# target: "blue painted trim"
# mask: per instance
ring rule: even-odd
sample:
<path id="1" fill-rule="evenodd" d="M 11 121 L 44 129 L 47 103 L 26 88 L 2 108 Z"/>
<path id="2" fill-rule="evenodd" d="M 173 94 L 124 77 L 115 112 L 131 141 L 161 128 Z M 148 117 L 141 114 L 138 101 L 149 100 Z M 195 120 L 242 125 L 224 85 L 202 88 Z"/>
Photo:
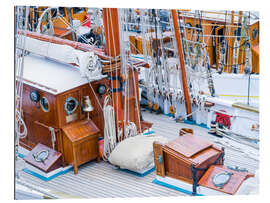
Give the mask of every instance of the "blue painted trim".
<path id="1" fill-rule="evenodd" d="M 198 124 L 193 120 L 188 120 L 184 119 L 183 122 L 187 124 L 200 126 L 200 127 L 208 129 L 211 129 L 209 128 L 208 128 L 206 124 L 200 123 L 202 124 Z"/>
<path id="2" fill-rule="evenodd" d="M 187 124 L 194 125 L 197 123 L 193 120 L 189 120 L 185 119 L 182 121 Z"/>
<path id="3" fill-rule="evenodd" d="M 72 170 L 72 167 L 70 167 L 70 168 L 63 171 L 61 171 L 49 177 L 48 178 L 41 175 L 37 173 L 26 168 L 22 170 L 25 172 L 38 178 L 39 178 L 44 181 L 49 181 L 58 176 L 61 175 L 65 174 Z"/>
<path id="4" fill-rule="evenodd" d="M 144 57 L 143 57 L 132 55 L 133 59 L 134 58 L 144 59 Z"/>
<path id="5" fill-rule="evenodd" d="M 18 157 L 22 158 L 22 159 L 26 156 L 20 153 L 18 153 Z"/>
<path id="6" fill-rule="evenodd" d="M 173 117 L 174 116 L 170 113 L 167 114 L 163 113 L 164 115 L 169 117 Z"/>
<path id="7" fill-rule="evenodd" d="M 26 168 L 23 169 L 23 171 L 38 178 L 39 178 L 44 181 L 49 181 L 58 176 L 64 174 L 69 173 L 67 172 L 71 171 L 72 167 L 69 168 L 63 171 L 61 171 L 49 177 L 48 178 L 41 175 L 33 171 Z M 20 153 L 18 153 L 18 155 L 20 158 L 24 158 L 26 156 Z"/>
<path id="8" fill-rule="evenodd" d="M 162 186 L 164 186 L 168 188 L 176 190 L 189 195 L 192 195 L 192 192 L 179 187 L 173 186 L 175 185 L 168 184 L 164 182 L 160 181 L 156 179 L 155 179 L 151 182 Z M 195 193 L 197 194 L 193 195 L 194 196 L 204 196 L 206 195 Z"/>
<path id="9" fill-rule="evenodd" d="M 156 132 L 152 130 L 152 131 L 147 132 L 142 135 L 149 135 L 154 133 Z"/>
<path id="10" fill-rule="evenodd" d="M 200 123 L 202 124 L 195 124 L 201 127 L 206 129 L 210 129 L 206 124 Z"/>
<path id="11" fill-rule="evenodd" d="M 151 168 L 153 169 L 150 169 L 147 171 L 141 174 L 142 173 L 135 172 L 127 169 L 123 169 L 119 168 L 117 169 L 125 172 L 126 172 L 130 174 L 135 175 L 139 177 L 143 177 L 153 172 L 154 170 L 155 172 L 155 167 Z"/>

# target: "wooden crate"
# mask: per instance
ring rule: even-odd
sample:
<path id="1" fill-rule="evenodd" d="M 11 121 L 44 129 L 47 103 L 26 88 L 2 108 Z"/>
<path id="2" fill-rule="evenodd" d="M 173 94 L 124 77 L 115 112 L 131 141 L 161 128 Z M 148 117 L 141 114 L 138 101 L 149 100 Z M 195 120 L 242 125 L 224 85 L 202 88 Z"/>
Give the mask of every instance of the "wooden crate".
<path id="1" fill-rule="evenodd" d="M 208 167 L 214 164 L 223 164 L 224 150 L 216 147 L 212 144 L 190 133 L 185 134 L 180 136 L 176 139 L 164 145 L 163 145 L 155 141 L 153 145 L 154 149 L 154 155 L 156 170 L 156 174 L 163 177 L 167 176 L 173 178 L 183 181 L 188 183 L 197 185 L 197 181 L 202 177 Z"/>

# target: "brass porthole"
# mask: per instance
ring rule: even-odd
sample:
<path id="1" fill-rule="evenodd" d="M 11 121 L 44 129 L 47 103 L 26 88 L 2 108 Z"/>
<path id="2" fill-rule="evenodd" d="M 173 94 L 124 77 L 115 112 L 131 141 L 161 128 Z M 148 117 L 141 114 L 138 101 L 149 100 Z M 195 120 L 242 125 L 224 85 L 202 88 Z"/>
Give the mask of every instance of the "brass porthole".
<path id="1" fill-rule="evenodd" d="M 70 115 L 76 110 L 79 103 L 76 99 L 72 97 L 68 97 L 65 102 L 64 107 L 67 115 Z"/>
<path id="2" fill-rule="evenodd" d="M 42 97 L 40 100 L 40 104 L 43 111 L 45 112 L 49 112 L 49 102 L 47 98 L 46 97 Z"/>

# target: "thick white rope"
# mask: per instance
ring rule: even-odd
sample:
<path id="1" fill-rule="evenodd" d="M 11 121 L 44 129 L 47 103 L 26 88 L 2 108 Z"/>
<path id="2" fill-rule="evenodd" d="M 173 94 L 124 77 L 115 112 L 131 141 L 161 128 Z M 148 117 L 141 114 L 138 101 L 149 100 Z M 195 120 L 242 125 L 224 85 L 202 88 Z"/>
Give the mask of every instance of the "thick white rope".
<path id="1" fill-rule="evenodd" d="M 113 106 L 109 105 L 110 97 L 108 96 L 106 96 L 104 102 L 103 110 L 104 118 L 104 145 L 103 154 L 102 156 L 105 161 L 107 161 L 111 153 L 114 149 L 117 143 L 116 140 L 116 132 L 115 119 L 115 115 Z"/>

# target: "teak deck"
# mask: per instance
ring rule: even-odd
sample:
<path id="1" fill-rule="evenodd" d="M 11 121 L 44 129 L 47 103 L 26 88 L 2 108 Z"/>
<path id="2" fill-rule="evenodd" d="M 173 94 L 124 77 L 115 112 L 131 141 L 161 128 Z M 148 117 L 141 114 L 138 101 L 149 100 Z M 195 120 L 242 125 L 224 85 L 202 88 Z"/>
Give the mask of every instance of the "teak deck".
<path id="1" fill-rule="evenodd" d="M 106 162 L 102 161 L 99 164 L 93 161 L 82 165 L 79 169 L 79 173 L 75 175 L 72 171 L 63 175 L 61 175 L 50 181 L 46 182 L 29 174 L 22 172 L 20 174 L 20 179 L 34 186 L 43 188 L 55 194 L 64 193 L 83 198 L 117 198 L 152 197 L 169 197 L 186 196 L 187 194 L 179 191 L 152 183 L 156 176 L 155 171 L 143 177 L 139 177 L 133 174 L 128 173 L 124 171 L 115 169 L 112 165 Z M 164 115 L 158 115 L 147 112 L 142 112 L 143 118 L 153 123 L 154 123 L 152 130 L 156 132 L 157 134 L 165 137 L 169 140 L 174 140 L 179 136 L 176 129 L 185 128 L 190 128 L 191 125 L 184 123 L 177 123 Z M 259 167 L 259 162 L 251 158 L 246 156 L 235 149 L 231 148 L 226 148 L 224 164 L 228 166 L 237 166 L 248 169 L 250 172 L 254 173 Z M 195 134 L 213 143 L 217 138 L 209 134 L 207 129 L 196 126 L 192 126 L 194 133 Z M 223 145 L 217 144 L 219 146 Z M 59 198 L 64 198 L 60 196 Z"/>

